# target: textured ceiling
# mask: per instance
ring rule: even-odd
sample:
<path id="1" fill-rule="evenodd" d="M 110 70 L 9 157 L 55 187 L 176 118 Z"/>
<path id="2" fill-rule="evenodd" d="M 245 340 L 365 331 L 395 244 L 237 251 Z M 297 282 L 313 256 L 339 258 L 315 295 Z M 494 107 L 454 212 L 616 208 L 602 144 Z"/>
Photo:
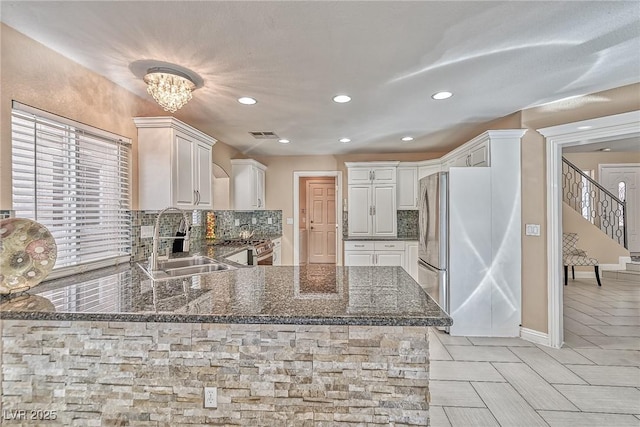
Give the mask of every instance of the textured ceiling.
<path id="1" fill-rule="evenodd" d="M 534 105 L 640 82 L 640 2 L 454 2 L 327 2 L 157 2 L 153 1 L 75 2 L 0 2 L 0 19 L 6 24 L 148 100 L 138 65 L 150 60 L 179 64 L 198 74 L 205 84 L 175 116 L 250 155 L 285 155 L 372 152 L 439 151 L 449 148 L 455 133 L 475 123 L 488 121 Z M 254 140 L 249 131 L 272 131 L 293 142 L 285 146 L 273 140 Z M 353 99 L 349 104 L 336 104 L 330 99 L 337 93 L 348 93 Z M 433 101 L 431 94 L 446 89 L 455 95 L 446 101 Z M 257 98 L 257 105 L 243 106 L 235 100 L 242 95 Z M 401 136 L 412 135 L 416 140 L 402 144 Z M 352 138 L 351 144 L 337 142 L 342 137 Z"/>

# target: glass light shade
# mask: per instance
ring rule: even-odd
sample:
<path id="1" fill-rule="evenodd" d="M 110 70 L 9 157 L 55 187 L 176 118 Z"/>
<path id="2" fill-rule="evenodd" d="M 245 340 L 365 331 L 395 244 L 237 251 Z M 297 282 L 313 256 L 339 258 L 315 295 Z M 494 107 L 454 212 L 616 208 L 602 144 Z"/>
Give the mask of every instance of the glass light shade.
<path id="1" fill-rule="evenodd" d="M 147 85 L 147 91 L 165 111 L 169 111 L 173 113 L 184 106 L 192 97 L 192 92 L 195 88 L 195 84 L 187 75 L 172 69 L 160 68 L 151 68 L 145 76 L 144 80 Z"/>

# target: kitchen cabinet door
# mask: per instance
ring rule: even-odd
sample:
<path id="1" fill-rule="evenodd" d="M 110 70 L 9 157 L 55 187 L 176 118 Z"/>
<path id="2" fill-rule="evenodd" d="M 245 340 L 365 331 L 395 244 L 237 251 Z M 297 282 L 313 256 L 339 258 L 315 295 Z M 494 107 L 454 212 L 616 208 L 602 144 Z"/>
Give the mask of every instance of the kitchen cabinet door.
<path id="1" fill-rule="evenodd" d="M 197 198 L 195 192 L 193 162 L 196 146 L 195 141 L 184 134 L 176 133 L 174 141 L 174 169 L 175 173 L 174 178 L 174 198 L 175 206 L 182 208 L 189 208 L 195 205 Z"/>
<path id="2" fill-rule="evenodd" d="M 212 209 L 213 205 L 212 192 L 212 168 L 211 147 L 205 144 L 199 142 L 196 144 L 195 155 L 195 164 L 198 166 L 194 176 L 195 182 L 195 187 L 197 198 L 195 206 L 196 205 L 198 209 Z"/>
<path id="3" fill-rule="evenodd" d="M 252 159 L 231 159 L 232 167 L 233 209 L 238 210 L 265 210 L 265 174 L 266 166 Z"/>
<path id="4" fill-rule="evenodd" d="M 418 242 L 407 242 L 405 252 L 405 269 L 411 276 L 414 280 L 418 281 Z"/>
<path id="5" fill-rule="evenodd" d="M 487 166 L 488 164 L 489 148 L 488 143 L 485 142 L 473 147 L 469 151 L 469 166 L 479 167 L 480 166 Z"/>
<path id="6" fill-rule="evenodd" d="M 394 183 L 387 185 L 373 185 L 373 224 L 372 235 L 377 236 L 397 236 L 397 215 L 395 203 L 396 201 L 396 187 Z"/>
<path id="7" fill-rule="evenodd" d="M 345 266 L 374 266 L 373 257 L 374 251 L 345 251 Z"/>
<path id="8" fill-rule="evenodd" d="M 418 210 L 418 188 L 417 167 L 398 167 L 397 172 L 397 210 Z"/>
<path id="9" fill-rule="evenodd" d="M 405 265 L 404 260 L 404 250 L 400 251 L 376 251 L 375 256 L 375 265 L 380 266 L 396 266 L 403 267 L 403 269 Z"/>
<path id="10" fill-rule="evenodd" d="M 370 236 L 372 233 L 372 215 L 373 211 L 372 198 L 372 189 L 370 185 L 350 185 L 348 190 L 349 194 L 348 223 L 349 231 L 349 235 L 354 236 Z"/>

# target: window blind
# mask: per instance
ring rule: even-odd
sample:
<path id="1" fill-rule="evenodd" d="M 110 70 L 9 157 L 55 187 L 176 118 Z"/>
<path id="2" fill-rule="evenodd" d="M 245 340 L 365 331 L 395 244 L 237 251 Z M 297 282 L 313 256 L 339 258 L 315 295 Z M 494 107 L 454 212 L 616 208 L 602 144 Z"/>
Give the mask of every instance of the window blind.
<path id="1" fill-rule="evenodd" d="M 57 259 L 52 276 L 61 276 L 83 270 L 111 265 L 130 259 L 131 252 L 130 235 L 131 231 L 129 186 L 130 140 L 89 126 L 14 102 L 12 110 L 12 178 L 13 208 L 16 217 L 32 219 L 46 226 L 54 236 L 57 246 Z"/>

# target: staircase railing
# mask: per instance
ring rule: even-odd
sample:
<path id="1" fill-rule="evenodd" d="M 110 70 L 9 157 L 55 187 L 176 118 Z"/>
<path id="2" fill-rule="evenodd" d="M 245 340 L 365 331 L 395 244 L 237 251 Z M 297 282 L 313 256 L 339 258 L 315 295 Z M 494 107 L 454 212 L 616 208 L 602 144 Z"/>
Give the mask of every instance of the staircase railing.
<path id="1" fill-rule="evenodd" d="M 626 215 L 626 203 L 613 194 L 569 161 L 563 157 L 562 175 L 563 179 L 563 201 L 619 244 L 627 248 Z"/>

